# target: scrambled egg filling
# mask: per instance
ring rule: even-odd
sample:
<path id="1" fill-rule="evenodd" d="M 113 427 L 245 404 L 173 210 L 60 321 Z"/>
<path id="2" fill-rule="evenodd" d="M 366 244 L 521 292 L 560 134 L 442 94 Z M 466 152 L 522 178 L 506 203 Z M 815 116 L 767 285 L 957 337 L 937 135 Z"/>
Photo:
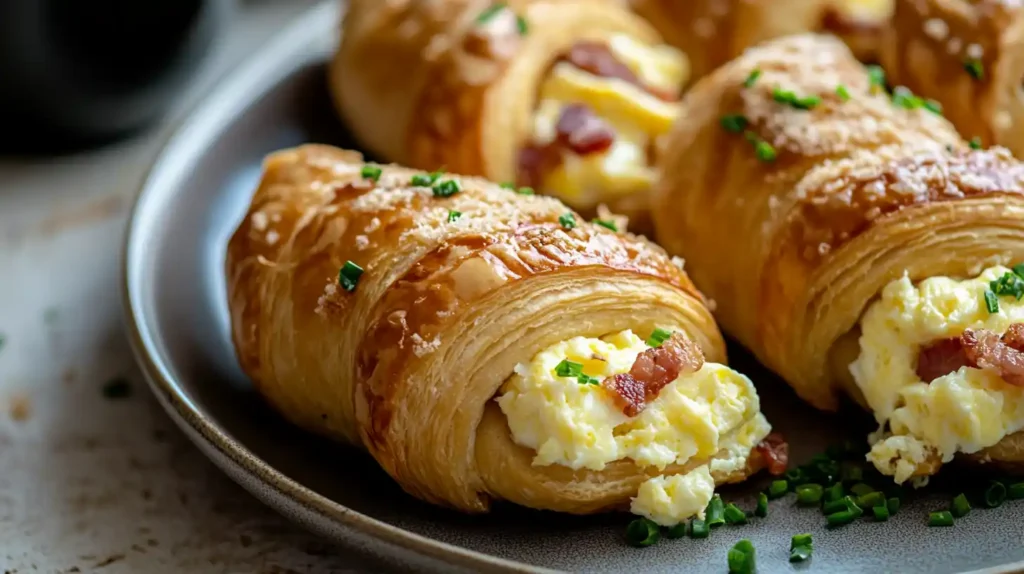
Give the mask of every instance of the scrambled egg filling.
<path id="1" fill-rule="evenodd" d="M 867 458 L 881 471 L 901 483 L 911 478 L 919 478 L 937 469 L 940 462 L 949 462 L 957 452 L 973 453 L 997 443 L 1004 437 L 1024 428 L 1024 388 L 1009 385 L 995 372 L 965 366 L 927 383 L 916 375 L 917 359 L 921 347 L 940 339 L 960 336 L 968 328 L 984 328 L 1002 334 L 1014 323 L 1024 322 L 1024 300 L 1019 301 L 1010 296 L 998 298 L 998 312 L 989 313 L 984 298 L 990 283 L 1011 270 L 998 266 L 987 269 L 974 279 L 957 280 L 946 277 L 932 277 L 915 286 L 906 276 L 887 285 L 878 301 L 871 305 L 861 321 L 860 355 L 849 369 L 880 424 L 889 428 L 872 436 L 874 444 Z"/>
<path id="2" fill-rule="evenodd" d="M 667 132 L 678 114 L 679 104 L 662 101 L 642 88 L 620 79 L 600 77 L 582 70 L 567 62 L 557 63 L 540 88 L 539 103 L 534 118 L 533 141 L 538 144 L 550 143 L 554 138 L 556 126 L 563 109 L 570 104 L 586 104 L 615 131 L 615 142 L 605 151 L 580 156 L 568 151 L 563 152 L 561 165 L 545 175 L 543 188 L 577 208 L 589 207 L 620 196 L 648 190 L 654 182 L 655 174 L 649 163 L 647 151 L 652 140 Z M 609 41 L 608 48 L 617 60 L 630 69 L 645 85 L 673 94 L 680 89 L 688 74 L 688 62 L 684 54 L 668 46 L 650 47 L 623 35 L 616 35 Z"/>
<path id="3" fill-rule="evenodd" d="M 706 363 L 698 372 L 682 375 L 668 385 L 635 418 L 625 415 L 610 392 L 599 383 L 605 378 L 629 371 L 637 356 L 649 347 L 630 329 L 601 338 L 577 337 L 558 343 L 537 354 L 529 363 L 518 364 L 496 399 L 506 417 L 515 443 L 535 450 L 534 465 L 558 464 L 575 469 L 601 470 L 610 462 L 631 458 L 639 467 L 654 467 L 662 471 L 672 464 L 684 464 L 692 458 L 707 459 L 719 455 L 709 463 L 684 475 L 658 476 L 643 484 L 633 502 L 633 511 L 670 526 L 702 511 L 710 499 L 714 484 L 701 473 L 729 474 L 744 469 L 751 450 L 770 432 L 770 426 L 760 413 L 759 398 L 750 380 L 722 364 Z M 557 376 L 556 368 L 564 359 L 583 365 L 583 374 L 596 380 L 596 384 L 581 384 L 578 378 Z"/>

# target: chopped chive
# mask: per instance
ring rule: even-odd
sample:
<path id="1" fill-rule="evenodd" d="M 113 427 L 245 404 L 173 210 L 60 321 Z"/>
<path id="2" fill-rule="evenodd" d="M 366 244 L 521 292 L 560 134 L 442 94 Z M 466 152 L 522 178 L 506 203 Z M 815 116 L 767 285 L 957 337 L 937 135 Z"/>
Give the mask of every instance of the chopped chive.
<path id="1" fill-rule="evenodd" d="M 841 500 L 845 494 L 843 486 L 841 482 L 837 482 L 825 491 L 823 499 L 825 503 L 828 503 Z"/>
<path id="2" fill-rule="evenodd" d="M 773 98 L 776 102 L 786 104 L 796 109 L 804 110 L 808 110 L 812 109 L 821 103 L 821 98 L 815 95 L 807 96 L 802 98 L 796 95 L 793 91 L 785 90 L 776 87 L 772 93 Z"/>
<path id="3" fill-rule="evenodd" d="M 686 524 L 685 522 L 681 522 L 667 529 L 666 533 L 666 537 L 670 539 L 677 539 L 681 538 L 685 536 L 687 531 Z"/>
<path id="4" fill-rule="evenodd" d="M 857 505 L 863 508 L 873 508 L 877 506 L 883 506 L 887 503 L 884 494 L 881 492 L 876 491 L 859 496 L 856 500 Z"/>
<path id="5" fill-rule="evenodd" d="M 364 273 L 364 269 L 349 259 L 341 268 L 339 272 L 339 283 L 346 291 L 351 292 L 355 290 L 361 276 Z"/>
<path id="6" fill-rule="evenodd" d="M 995 508 L 1001 505 L 1006 500 L 1007 494 L 1005 486 L 1001 483 L 993 480 L 985 491 L 983 497 L 983 502 L 986 507 L 991 508 Z"/>
<path id="7" fill-rule="evenodd" d="M 451 223 L 457 220 L 463 215 L 461 212 L 454 210 L 448 210 L 447 222 Z"/>
<path id="8" fill-rule="evenodd" d="M 854 502 L 850 502 L 848 505 L 848 510 L 852 513 L 858 518 L 863 515 L 863 511 L 861 507 Z"/>
<path id="9" fill-rule="evenodd" d="M 558 217 L 559 224 L 564 228 L 570 230 L 576 227 L 577 223 L 575 217 L 572 213 L 566 213 Z"/>
<path id="10" fill-rule="evenodd" d="M 812 483 L 799 486 L 796 490 L 798 504 L 805 506 L 817 505 L 821 500 L 823 496 L 823 487 L 819 484 Z"/>
<path id="11" fill-rule="evenodd" d="M 646 341 L 647 346 L 654 348 L 659 347 L 672 336 L 672 332 L 668 330 L 660 328 L 656 328 L 651 334 Z"/>
<path id="12" fill-rule="evenodd" d="M 767 517 L 768 511 L 768 496 L 762 492 L 758 494 L 757 505 L 754 514 L 758 517 Z M 1020 484 L 1024 487 L 1024 482 Z"/>
<path id="13" fill-rule="evenodd" d="M 785 480 L 774 480 L 771 484 L 767 493 L 767 496 L 771 499 L 779 498 L 785 495 L 789 489 L 788 482 Z"/>
<path id="14" fill-rule="evenodd" d="M 555 368 L 556 375 L 562 377 L 578 377 L 582 374 L 583 364 L 574 362 L 564 358 Z"/>
<path id="15" fill-rule="evenodd" d="M 991 314 L 999 312 L 999 305 L 997 297 L 991 290 L 986 289 L 984 293 L 984 300 L 987 311 Z"/>
<path id="16" fill-rule="evenodd" d="M 517 15 L 516 21 L 517 23 L 517 29 L 520 36 L 525 36 L 528 31 L 528 23 L 524 17 Z"/>
<path id="17" fill-rule="evenodd" d="M 842 102 L 848 101 L 851 97 L 850 93 L 845 85 L 838 85 L 836 89 L 836 93 L 839 98 Z"/>
<path id="18" fill-rule="evenodd" d="M 728 552 L 727 561 L 729 570 L 729 574 L 752 574 L 756 571 L 755 558 L 755 551 L 752 543 L 748 540 L 744 539 L 736 543 Z"/>
<path id="19" fill-rule="evenodd" d="M 812 535 L 809 533 L 803 533 L 801 534 L 797 534 L 792 536 L 791 543 L 791 549 L 792 549 L 798 546 L 812 546 Z"/>
<path id="20" fill-rule="evenodd" d="M 600 380 L 594 377 L 591 377 L 584 374 L 580 374 L 577 378 L 579 384 L 588 385 L 596 385 L 600 384 Z"/>
<path id="21" fill-rule="evenodd" d="M 747 518 L 745 512 L 731 502 L 730 504 L 726 505 L 724 511 L 724 517 L 727 523 L 731 525 L 741 525 L 747 523 Z"/>
<path id="22" fill-rule="evenodd" d="M 1012 296 L 1019 300 L 1024 296 L 1024 280 L 1020 276 L 1013 272 L 1007 272 L 996 280 L 990 282 L 989 287 L 992 292 L 997 296 Z"/>
<path id="23" fill-rule="evenodd" d="M 750 72 L 750 73 L 743 83 L 744 88 L 751 88 L 756 82 L 762 73 L 760 69 L 756 68 Z"/>
<path id="24" fill-rule="evenodd" d="M 592 222 L 600 226 L 608 229 L 614 232 L 618 232 L 617 224 L 612 220 L 596 219 Z"/>
<path id="25" fill-rule="evenodd" d="M 503 182 L 498 185 L 502 188 L 511 190 L 515 190 L 516 186 L 513 182 Z"/>
<path id="26" fill-rule="evenodd" d="M 890 516 L 889 510 L 886 506 L 882 505 L 883 506 L 876 506 L 872 507 L 872 511 L 875 521 L 880 522 L 887 521 Z"/>
<path id="27" fill-rule="evenodd" d="M 461 187 L 458 181 L 449 179 L 437 183 L 432 189 L 434 197 L 440 197 L 445 198 L 450 197 L 461 191 Z"/>
<path id="28" fill-rule="evenodd" d="M 861 482 L 854 485 L 850 488 L 850 492 L 854 495 L 859 497 L 872 492 L 875 492 L 875 489 L 869 485 L 865 483 Z"/>
<path id="29" fill-rule="evenodd" d="M 970 148 L 974 150 L 978 150 L 982 149 L 982 142 L 980 137 L 976 136 L 970 140 L 968 144 Z"/>
<path id="30" fill-rule="evenodd" d="M 498 3 L 489 7 L 479 14 L 476 20 L 477 24 L 485 24 L 497 14 L 507 7 L 505 3 Z"/>
<path id="31" fill-rule="evenodd" d="M 689 534 L 691 538 L 708 538 L 710 531 L 706 521 L 696 518 L 690 520 Z"/>
<path id="32" fill-rule="evenodd" d="M 773 162 L 777 157 L 777 153 L 774 147 L 764 140 L 760 140 L 755 143 L 755 152 L 759 160 L 768 163 Z"/>
<path id="33" fill-rule="evenodd" d="M 844 510 L 836 512 L 827 515 L 827 525 L 832 528 L 843 526 L 854 522 L 859 516 L 851 510 Z"/>
<path id="34" fill-rule="evenodd" d="M 377 181 L 382 173 L 381 167 L 374 165 L 364 165 L 361 170 L 361 178 Z"/>
<path id="35" fill-rule="evenodd" d="M 942 116 L 943 114 L 943 110 L 941 104 L 934 100 L 928 99 L 924 101 L 923 106 L 926 109 L 937 115 Z"/>
<path id="36" fill-rule="evenodd" d="M 887 499 L 886 506 L 888 510 L 890 515 L 895 515 L 899 511 L 900 507 L 900 499 L 898 498 L 892 497 Z"/>
<path id="37" fill-rule="evenodd" d="M 724 516 L 724 506 L 723 502 L 718 494 L 715 494 L 707 506 L 705 514 L 706 514 L 705 521 L 709 528 L 716 528 L 725 524 L 726 524 Z"/>
<path id="38" fill-rule="evenodd" d="M 802 562 L 810 558 L 812 554 L 812 547 L 808 545 L 801 545 L 791 548 L 789 560 L 791 563 Z"/>
<path id="39" fill-rule="evenodd" d="M 657 524 L 650 520 L 645 518 L 639 518 L 629 523 L 626 530 L 626 538 L 628 543 L 633 546 L 640 547 L 650 546 L 658 541 L 660 537 L 660 530 Z"/>
<path id="40" fill-rule="evenodd" d="M 885 87 L 886 79 L 885 71 L 879 66 L 875 65 L 871 65 L 866 67 L 870 83 L 872 87 L 873 91 Z"/>
<path id="41" fill-rule="evenodd" d="M 731 133 L 742 133 L 746 128 L 748 124 L 748 120 L 743 115 L 735 114 L 728 115 L 725 115 L 720 118 L 720 124 L 725 130 Z"/>
<path id="42" fill-rule="evenodd" d="M 964 62 L 964 68 L 971 77 L 977 80 L 981 80 L 984 79 L 985 73 L 983 64 L 980 60 L 974 59 L 970 59 Z"/>
<path id="43" fill-rule="evenodd" d="M 823 509 L 823 513 L 827 515 L 844 510 L 849 510 L 852 505 L 856 505 L 853 498 L 849 496 L 845 496 L 841 498 L 824 504 Z"/>
<path id="44" fill-rule="evenodd" d="M 964 493 L 960 493 L 952 500 L 950 511 L 955 518 L 961 518 L 970 512 L 971 508 L 969 501 Z"/>
<path id="45" fill-rule="evenodd" d="M 916 109 L 921 107 L 925 104 L 922 99 L 914 95 L 912 91 L 904 86 L 897 86 L 894 90 L 892 96 L 892 101 L 895 106 L 910 110 Z"/>
<path id="46" fill-rule="evenodd" d="M 1010 485 L 1007 489 L 1007 498 L 1010 500 L 1017 500 L 1024 499 L 1024 482 L 1018 482 Z"/>
<path id="47" fill-rule="evenodd" d="M 795 485 L 803 484 L 806 480 L 804 475 L 803 470 L 798 467 L 789 469 L 785 472 L 784 477 L 790 484 Z"/>
<path id="48" fill-rule="evenodd" d="M 933 527 L 940 527 L 953 526 L 954 522 L 952 514 L 947 511 L 941 511 L 937 512 L 933 512 L 929 514 L 928 526 Z"/>
<path id="49" fill-rule="evenodd" d="M 535 193 L 533 189 L 533 188 L 525 186 L 521 187 L 519 187 L 515 192 L 521 195 L 534 195 Z"/>
<path id="50" fill-rule="evenodd" d="M 411 185 L 415 186 L 426 187 L 432 186 L 436 181 L 440 174 L 434 173 L 429 174 L 415 174 L 411 179 Z"/>
<path id="51" fill-rule="evenodd" d="M 1016 264 L 1012 269 L 1015 274 L 1022 278 L 1024 278 L 1024 263 L 1020 264 Z"/>

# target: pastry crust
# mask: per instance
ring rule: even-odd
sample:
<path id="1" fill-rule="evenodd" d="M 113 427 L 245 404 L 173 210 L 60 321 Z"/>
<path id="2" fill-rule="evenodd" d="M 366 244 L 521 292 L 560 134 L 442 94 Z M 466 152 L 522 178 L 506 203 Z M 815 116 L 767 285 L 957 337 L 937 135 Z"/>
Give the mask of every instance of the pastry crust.
<path id="1" fill-rule="evenodd" d="M 649 472 L 629 460 L 612 463 L 603 471 L 573 471 L 557 465 L 535 467 L 527 450 L 512 443 L 508 424 L 492 399 L 514 367 L 554 343 L 575 336 L 598 336 L 626 329 L 649 334 L 656 326 L 673 325 L 702 348 L 710 361 L 725 361 L 724 343 L 701 294 L 659 247 L 639 238 L 583 222 L 569 231 L 558 222 L 568 209 L 553 198 L 519 195 L 480 179 L 454 176 L 463 190 L 448 198 L 435 197 L 430 188 L 409 185 L 415 170 L 385 165 L 376 185 L 359 174 L 364 164 L 359 154 L 325 146 L 310 145 L 274 153 L 265 161 L 263 178 L 245 218 L 229 242 L 226 263 L 233 338 L 242 367 L 268 401 L 288 419 L 309 430 L 364 447 L 408 492 L 425 500 L 473 512 L 487 511 L 492 498 L 566 512 L 591 512 L 623 507 Z M 339 286 L 339 268 L 351 260 L 365 270 L 353 292 Z M 746 473 L 716 477 L 722 481 L 735 480 L 762 467 L 761 455 L 753 452 Z M 455 222 L 448 221 L 449 209 L 463 213 Z"/>
<path id="2" fill-rule="evenodd" d="M 358 140 L 377 157 L 429 171 L 443 167 L 454 172 L 484 176 L 493 181 L 516 181 L 519 150 L 530 140 L 539 86 L 559 57 L 580 41 L 608 41 L 613 35 L 624 34 L 640 42 L 656 45 L 662 40 L 652 27 L 613 0 L 521 0 L 504 3 L 526 24 L 528 32 L 505 37 L 491 49 L 482 49 L 472 31 L 480 27 L 476 19 L 493 4 L 488 0 L 409 0 L 405 1 L 353 0 L 345 17 L 341 44 L 330 67 L 329 83 L 337 109 Z M 609 203 L 610 208 L 637 223 L 647 216 L 648 203 L 629 196 Z"/>
<path id="3" fill-rule="evenodd" d="M 863 0 L 827 0 L 821 29 L 840 37 L 859 61 L 873 63 L 879 61 L 881 45 L 885 30 L 889 25 L 892 14 L 894 0 L 867 2 Z M 868 4 L 872 6 L 861 6 Z M 880 8 L 875 6 L 881 4 Z"/>
<path id="4" fill-rule="evenodd" d="M 978 137 L 983 145 L 1001 145 L 1020 157 L 1024 152 L 1024 94 L 1021 83 L 1024 76 L 1024 7 L 1015 0 L 897 0 L 894 17 L 883 42 L 882 62 L 893 85 L 905 85 L 916 93 L 935 99 L 942 104 L 944 114 L 967 139 Z M 981 75 L 977 78 L 969 72 L 967 63 L 976 62 Z"/>
<path id="5" fill-rule="evenodd" d="M 778 40 L 751 51 L 703 79 L 686 96 L 683 115 L 668 138 L 653 206 L 659 241 L 671 253 L 685 257 L 693 281 L 716 302 L 720 324 L 795 388 L 800 396 L 820 409 L 835 409 L 840 391 L 861 399 L 847 368 L 857 352 L 856 329 L 863 311 L 885 285 L 907 272 L 913 281 L 936 275 L 967 277 L 981 265 L 1024 261 L 1024 166 L 1003 149 L 971 150 L 945 119 L 922 108 L 910 110 L 894 106 L 887 94 L 872 87 L 866 72 L 842 43 L 828 36 L 801 35 Z M 748 137 L 722 128 L 721 117 L 741 113 L 751 137 L 770 143 L 778 154 L 773 162 L 760 161 Z M 813 109 L 803 110 L 774 101 L 775 87 L 822 99 Z M 747 89 L 742 81 L 757 67 L 762 77 Z M 992 453 L 1024 452 L 1001 443 Z M 845 101 L 836 90 L 842 85 L 850 96 Z M 1003 441 L 1021 441 L 1020 434 Z"/>

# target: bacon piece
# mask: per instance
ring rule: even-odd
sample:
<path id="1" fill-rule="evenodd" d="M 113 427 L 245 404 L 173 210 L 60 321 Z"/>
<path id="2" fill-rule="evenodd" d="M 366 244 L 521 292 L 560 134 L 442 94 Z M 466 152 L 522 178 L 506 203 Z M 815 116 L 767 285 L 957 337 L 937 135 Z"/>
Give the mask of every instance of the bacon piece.
<path id="1" fill-rule="evenodd" d="M 615 137 L 614 131 L 586 105 L 580 104 L 572 104 L 565 107 L 562 111 L 556 126 L 557 141 L 579 155 L 601 152 L 609 148 L 614 143 Z"/>
<path id="2" fill-rule="evenodd" d="M 601 77 L 619 79 L 639 87 L 654 96 L 665 101 L 674 101 L 678 99 L 678 94 L 659 89 L 645 84 L 629 67 L 617 59 L 614 53 L 604 44 L 591 41 L 583 41 L 575 44 L 562 59 L 585 72 Z"/>
<path id="3" fill-rule="evenodd" d="M 522 148 L 519 153 L 517 171 L 517 181 L 523 185 L 540 189 L 546 174 L 557 167 L 561 162 L 560 151 L 556 145 L 545 145 L 531 144 Z"/>
<path id="4" fill-rule="evenodd" d="M 633 418 L 643 411 L 647 404 L 655 399 L 663 388 L 676 379 L 680 374 L 695 372 L 703 366 L 704 360 L 703 354 L 698 346 L 678 333 L 675 333 L 659 347 L 647 349 L 638 355 L 630 371 L 604 380 L 603 386 L 613 393 L 624 414 Z"/>
<path id="5" fill-rule="evenodd" d="M 968 359 L 960 337 L 952 338 L 941 339 L 921 348 L 918 357 L 916 371 L 919 378 L 925 382 L 930 382 L 937 378 L 958 370 L 964 366 L 972 366 Z"/>
<path id="6" fill-rule="evenodd" d="M 1024 351 L 1014 346 L 1019 346 L 1024 338 L 1024 325 L 1017 324 L 1010 327 L 1005 335 L 1001 336 L 991 331 L 984 329 L 969 329 L 964 332 L 961 339 L 968 360 L 978 368 L 991 370 L 997 372 L 1004 381 L 1015 386 L 1024 386 Z"/>
<path id="7" fill-rule="evenodd" d="M 770 474 L 777 476 L 784 474 L 788 466 L 788 455 L 789 449 L 788 444 L 781 433 L 773 432 L 768 435 L 755 447 L 765 460 L 767 464 L 767 468 Z"/>

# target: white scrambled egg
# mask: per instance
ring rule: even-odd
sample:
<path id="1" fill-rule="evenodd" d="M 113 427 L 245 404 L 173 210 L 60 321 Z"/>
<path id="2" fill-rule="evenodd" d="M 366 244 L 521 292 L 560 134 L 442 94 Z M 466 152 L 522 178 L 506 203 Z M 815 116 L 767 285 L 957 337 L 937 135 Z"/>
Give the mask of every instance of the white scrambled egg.
<path id="1" fill-rule="evenodd" d="M 607 151 L 579 156 L 567 152 L 563 154 L 563 163 L 544 178 L 544 190 L 579 208 L 592 206 L 602 201 L 624 195 L 649 190 L 656 176 L 646 156 L 650 141 L 667 132 L 678 115 L 680 105 L 661 100 L 643 89 L 621 79 L 597 77 L 566 62 L 557 63 L 540 88 L 539 101 L 534 117 L 533 141 L 543 144 L 554 139 L 556 125 L 563 109 L 570 104 L 585 103 L 615 131 L 615 142 Z M 684 54 L 668 46 L 650 47 L 623 35 L 611 37 L 608 47 L 615 57 L 647 85 L 670 92 L 679 90 L 688 75 L 688 62 Z"/>
<path id="2" fill-rule="evenodd" d="M 535 450 L 534 465 L 558 464 L 575 469 L 601 470 L 610 462 L 631 458 L 638 466 L 664 470 L 669 464 L 683 464 L 695 457 L 707 459 L 722 451 L 722 457 L 711 462 L 713 471 L 727 473 L 744 468 L 752 448 L 767 435 L 771 427 L 760 413 L 759 398 L 749 378 L 721 364 L 707 363 L 697 372 L 683 375 L 668 385 L 634 418 L 624 414 L 612 395 L 599 384 L 603 379 L 629 371 L 637 356 L 649 347 L 630 329 L 601 338 L 577 337 L 558 343 L 537 354 L 529 363 L 518 364 L 496 399 L 506 417 L 515 443 Z M 706 465 L 683 476 L 655 477 L 641 487 L 633 503 L 634 511 L 669 526 L 688 518 L 706 506 L 713 490 L 699 474 L 710 472 Z M 556 369 L 563 359 L 583 365 L 583 374 L 594 379 L 597 384 L 581 384 L 577 378 L 557 376 Z"/>
<path id="3" fill-rule="evenodd" d="M 1006 436 L 1024 428 L 1024 388 L 1008 385 L 996 372 L 965 367 L 927 383 L 916 375 L 917 356 L 921 347 L 940 339 L 960 336 L 967 328 L 982 328 L 1003 334 L 1012 323 L 1024 322 L 1024 302 L 1009 296 L 998 297 L 998 313 L 989 313 L 983 298 L 990 283 L 1011 270 L 998 266 L 987 269 L 974 279 L 960 280 L 943 277 L 929 277 L 916 286 L 906 276 L 887 285 L 878 300 L 869 307 L 861 321 L 860 355 L 849 369 L 880 425 L 889 424 L 888 432 L 876 433 L 868 459 L 884 474 L 891 475 L 900 483 L 920 475 L 931 459 L 949 462 L 957 452 L 972 453 L 995 444 Z"/>

